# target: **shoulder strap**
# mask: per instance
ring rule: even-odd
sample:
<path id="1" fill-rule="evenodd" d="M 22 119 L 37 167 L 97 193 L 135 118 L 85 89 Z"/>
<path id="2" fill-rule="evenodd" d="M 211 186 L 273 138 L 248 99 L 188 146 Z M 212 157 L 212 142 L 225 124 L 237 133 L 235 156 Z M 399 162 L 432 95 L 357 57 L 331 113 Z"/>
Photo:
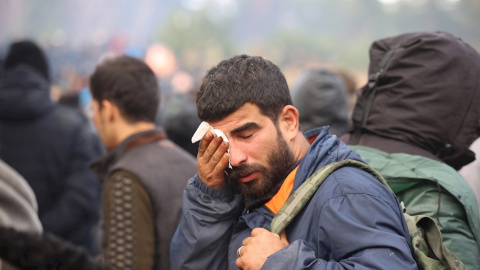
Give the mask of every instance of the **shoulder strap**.
<path id="1" fill-rule="evenodd" d="M 442 234 L 439 228 L 433 219 L 430 217 L 422 215 L 411 216 L 406 213 L 404 213 L 412 243 L 413 252 L 412 253 L 414 258 L 418 265 L 419 269 L 430 269 L 434 270 L 438 269 L 447 270 L 466 270 L 468 269 L 458 257 L 443 244 Z"/>
<path id="2" fill-rule="evenodd" d="M 388 185 L 381 175 L 372 168 L 364 163 L 359 161 L 349 159 L 329 164 L 323 167 L 310 176 L 287 200 L 272 221 L 270 230 L 275 233 L 280 234 L 307 203 L 322 183 L 331 173 L 340 168 L 346 166 L 351 166 L 363 169 L 373 175 L 388 187 Z"/>

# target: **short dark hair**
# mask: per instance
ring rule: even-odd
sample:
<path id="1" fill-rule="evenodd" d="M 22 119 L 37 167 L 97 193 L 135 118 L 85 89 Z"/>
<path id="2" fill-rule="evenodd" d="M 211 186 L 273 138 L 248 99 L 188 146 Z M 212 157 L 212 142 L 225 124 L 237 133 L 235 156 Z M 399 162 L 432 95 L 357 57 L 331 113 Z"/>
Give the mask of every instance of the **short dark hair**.
<path id="1" fill-rule="evenodd" d="M 155 118 L 160 101 L 159 92 L 159 85 L 156 76 L 148 65 L 142 60 L 132 57 L 124 55 L 109 59 L 97 66 L 94 72 L 90 78 L 90 88 L 93 98 L 98 101 L 100 106 L 103 100 L 108 100 L 117 106 L 125 119 L 130 122 L 138 122 L 142 121 L 151 122 L 155 122 Z"/>
<path id="2" fill-rule="evenodd" d="M 277 118 L 284 106 L 293 104 L 285 77 L 277 66 L 271 62 L 261 57 L 256 57 L 244 55 L 238 55 L 221 62 L 215 67 L 211 68 L 204 77 L 196 99 L 198 117 L 203 121 L 217 121 L 222 119 L 235 111 L 240 107 L 249 102 L 258 106 L 263 114 L 269 117 L 275 123 L 277 123 Z"/>

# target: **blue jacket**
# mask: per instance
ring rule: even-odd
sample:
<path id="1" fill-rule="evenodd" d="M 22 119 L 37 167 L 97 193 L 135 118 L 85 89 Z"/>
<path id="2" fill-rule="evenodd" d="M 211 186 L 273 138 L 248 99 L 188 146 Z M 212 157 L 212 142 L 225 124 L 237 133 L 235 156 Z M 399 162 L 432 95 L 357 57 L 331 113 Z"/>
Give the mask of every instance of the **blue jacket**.
<path id="1" fill-rule="evenodd" d="M 371 175 L 359 169 L 351 167 L 344 167 L 331 174 L 320 187 L 310 201 L 287 228 L 286 232 L 290 245 L 271 255 L 261 269 L 418 269 L 411 253 L 411 243 L 406 223 L 395 195 Z M 244 238 L 249 236 L 252 229 L 258 227 L 269 229 L 274 214 L 265 207 L 260 207 L 248 212 L 243 209 L 243 196 L 232 193 L 229 188 L 213 189 L 206 187 L 196 175 L 189 182 L 184 195 L 184 210 L 182 220 L 172 241 L 171 248 L 171 257 L 172 269 L 235 269 L 236 251 Z M 334 136 L 329 135 L 328 128 L 318 128 L 305 133 L 306 137 L 318 135 L 299 165 L 294 182 L 293 192 L 315 171 L 327 164 L 346 159 L 361 160 L 359 156 Z"/>

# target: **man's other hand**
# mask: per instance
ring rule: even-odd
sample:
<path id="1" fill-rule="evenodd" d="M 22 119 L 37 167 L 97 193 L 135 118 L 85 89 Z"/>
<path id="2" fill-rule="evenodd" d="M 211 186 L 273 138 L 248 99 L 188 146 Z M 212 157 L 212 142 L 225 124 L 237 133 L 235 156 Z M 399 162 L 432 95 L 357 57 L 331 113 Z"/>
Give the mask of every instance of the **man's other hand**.
<path id="1" fill-rule="evenodd" d="M 240 257 L 236 260 L 236 264 L 239 269 L 248 270 L 259 270 L 263 265 L 267 259 L 270 255 L 289 245 L 285 231 L 284 230 L 280 236 L 267 230 L 262 228 L 256 228 L 251 231 L 251 236 L 244 239 L 242 243 L 243 246 L 240 251 Z"/>

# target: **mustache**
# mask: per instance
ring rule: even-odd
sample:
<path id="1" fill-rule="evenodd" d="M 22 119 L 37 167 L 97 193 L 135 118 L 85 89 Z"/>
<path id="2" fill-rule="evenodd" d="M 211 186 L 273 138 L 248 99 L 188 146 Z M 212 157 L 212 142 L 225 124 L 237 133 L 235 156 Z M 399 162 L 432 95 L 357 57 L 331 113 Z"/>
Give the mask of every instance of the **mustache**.
<path id="1" fill-rule="evenodd" d="M 256 172 L 264 172 L 266 171 L 265 167 L 259 164 L 255 164 L 251 165 L 244 164 L 238 167 L 233 167 L 229 173 L 229 178 L 235 180 L 240 179 L 238 178 L 244 177 Z"/>

